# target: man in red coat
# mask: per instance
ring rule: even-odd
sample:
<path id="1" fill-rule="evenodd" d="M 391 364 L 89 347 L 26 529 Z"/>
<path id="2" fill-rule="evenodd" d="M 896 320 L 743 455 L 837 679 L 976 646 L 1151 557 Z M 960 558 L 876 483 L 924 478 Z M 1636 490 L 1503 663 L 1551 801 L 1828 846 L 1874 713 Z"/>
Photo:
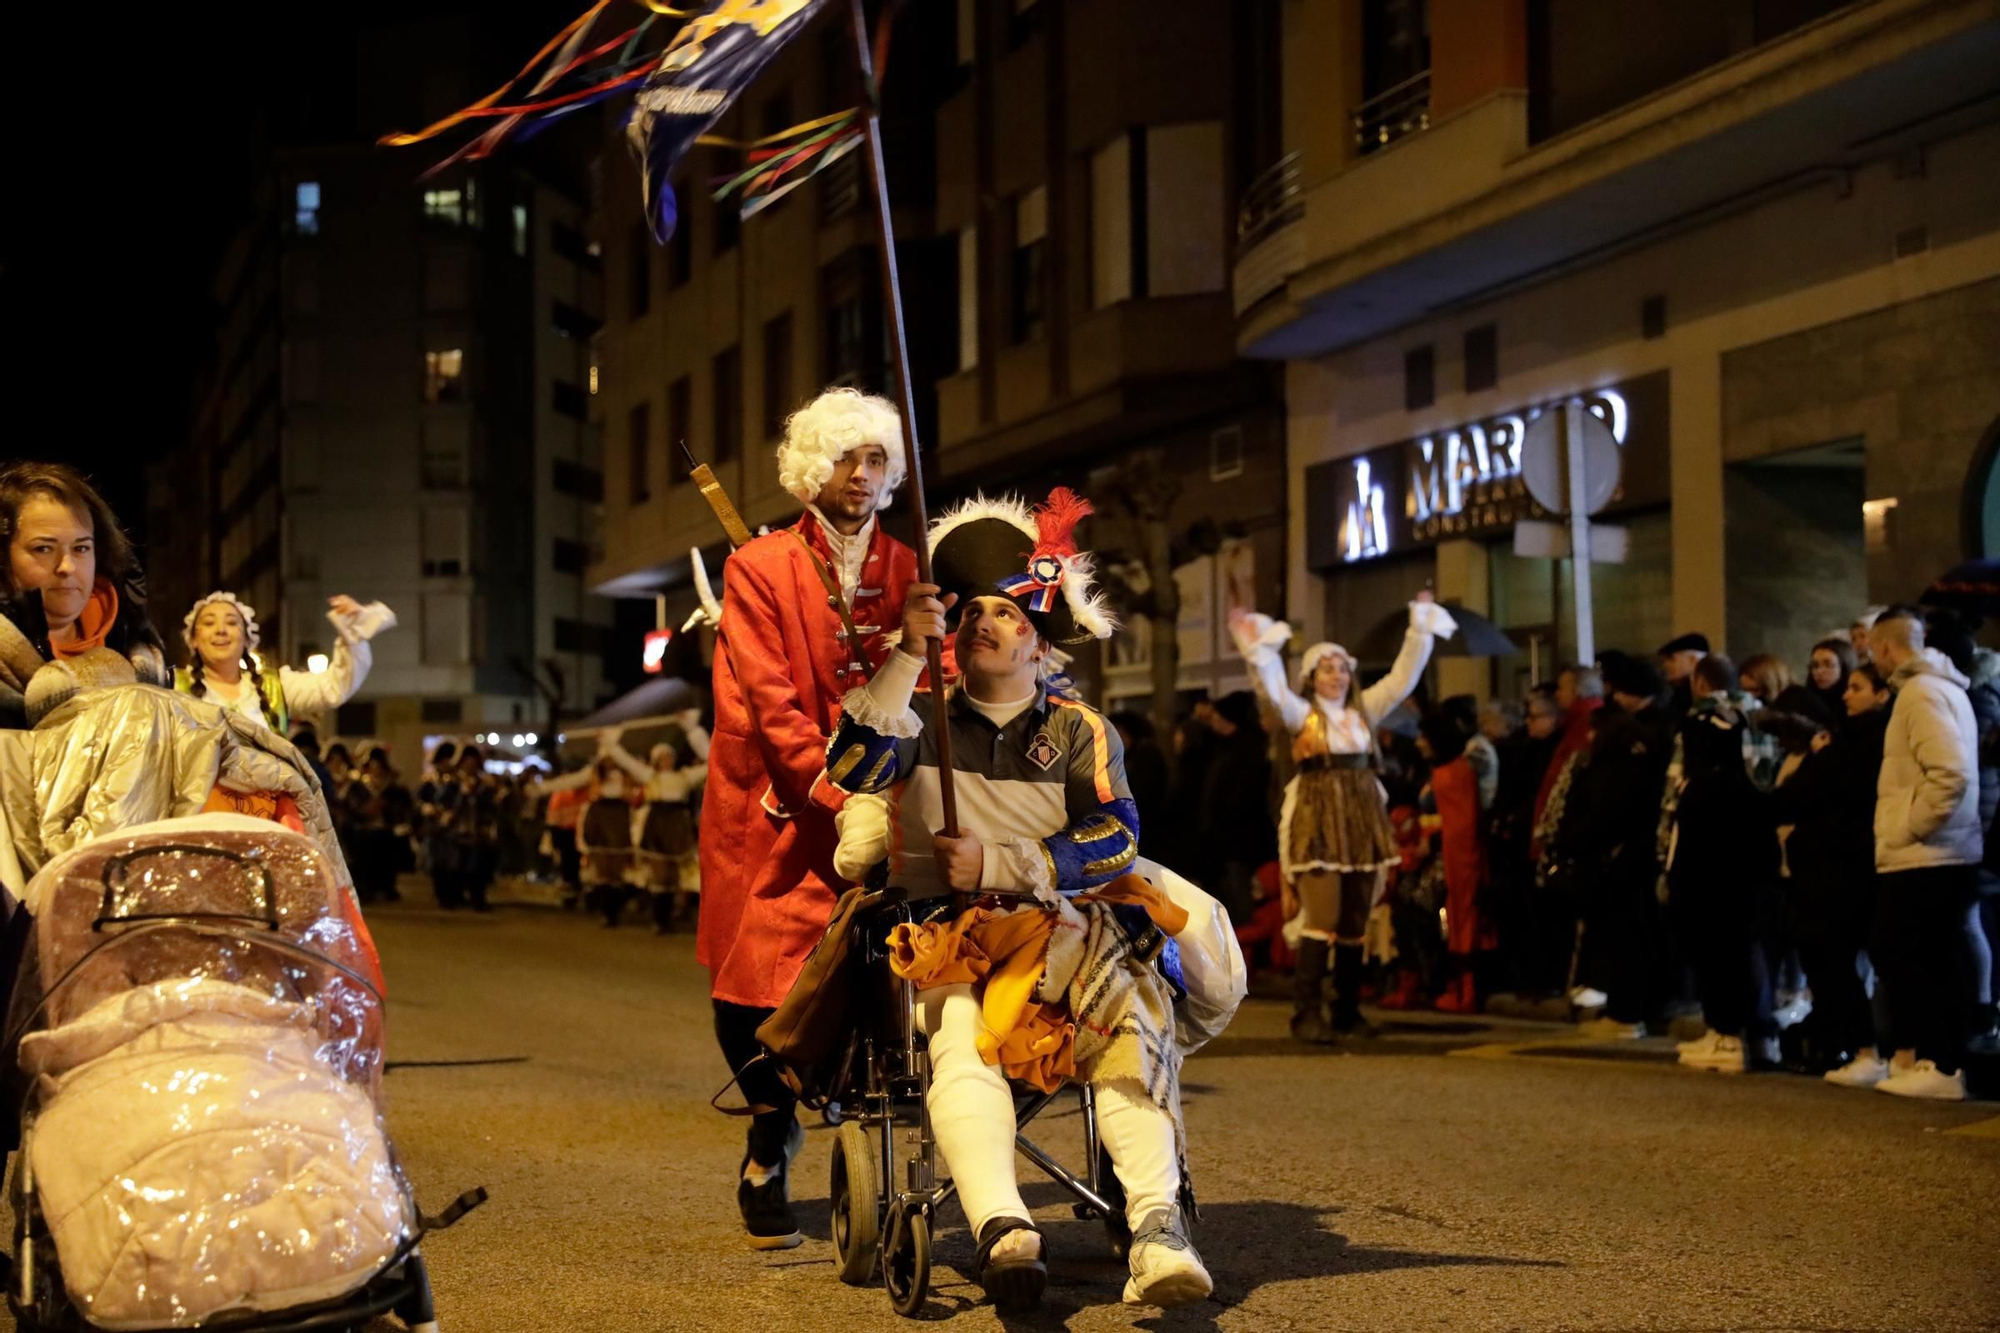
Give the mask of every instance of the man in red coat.
<path id="1" fill-rule="evenodd" d="M 902 427 L 894 405 L 851 389 L 832 389 L 790 417 L 778 456 L 781 483 L 807 506 L 798 523 L 747 542 L 727 560 L 713 680 L 715 714 L 700 837 L 702 883 L 697 959 L 710 970 L 717 1037 L 732 1070 L 743 1071 L 760 1052 L 754 1030 L 780 1004 L 829 921 L 842 882 L 832 866 L 838 839 L 834 818 L 845 798 L 825 777 L 825 751 L 846 691 L 863 685 L 890 649 L 916 563 L 912 548 L 886 535 L 876 517 L 907 475 Z M 791 1096 L 763 1064 L 744 1078 L 743 1095 L 772 1109 L 753 1118 L 737 1196 L 753 1248 L 786 1248 L 802 1240 L 787 1194 L 786 1167 L 802 1139 Z M 856 638 L 850 643 L 841 607 L 846 607 Z"/>

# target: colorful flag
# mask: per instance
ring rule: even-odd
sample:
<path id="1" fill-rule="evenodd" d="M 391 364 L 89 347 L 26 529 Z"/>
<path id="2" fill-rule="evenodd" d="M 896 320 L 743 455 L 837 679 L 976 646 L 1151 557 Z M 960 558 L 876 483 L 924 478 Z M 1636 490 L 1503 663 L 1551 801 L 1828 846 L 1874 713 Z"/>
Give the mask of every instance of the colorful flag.
<path id="1" fill-rule="evenodd" d="M 643 197 L 655 239 L 664 244 L 673 234 L 677 220 L 673 194 L 667 183 L 672 169 L 698 137 L 715 122 L 779 50 L 810 23 L 826 0 L 719 0 L 683 25 L 637 93 L 626 135 L 641 168 Z"/>

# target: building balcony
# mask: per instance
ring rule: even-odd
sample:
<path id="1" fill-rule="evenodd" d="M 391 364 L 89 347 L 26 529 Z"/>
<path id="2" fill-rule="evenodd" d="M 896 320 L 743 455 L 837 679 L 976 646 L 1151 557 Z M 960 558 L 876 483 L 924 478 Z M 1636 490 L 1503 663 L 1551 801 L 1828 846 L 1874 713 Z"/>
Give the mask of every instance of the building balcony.
<path id="1" fill-rule="evenodd" d="M 1367 106 L 1356 131 L 1369 135 L 1372 148 L 1323 181 L 1285 180 L 1282 162 L 1247 198 L 1233 273 L 1237 347 L 1247 357 L 1290 358 L 1317 355 L 1373 337 L 1438 312 L 1551 276 L 1565 266 L 1830 178 L 1850 166 L 1922 143 L 1989 106 L 2000 61 L 2000 15 L 1989 0 L 1866 0 L 1541 142 L 1531 142 L 1527 93 L 1503 89 L 1434 121 L 1402 107 Z"/>

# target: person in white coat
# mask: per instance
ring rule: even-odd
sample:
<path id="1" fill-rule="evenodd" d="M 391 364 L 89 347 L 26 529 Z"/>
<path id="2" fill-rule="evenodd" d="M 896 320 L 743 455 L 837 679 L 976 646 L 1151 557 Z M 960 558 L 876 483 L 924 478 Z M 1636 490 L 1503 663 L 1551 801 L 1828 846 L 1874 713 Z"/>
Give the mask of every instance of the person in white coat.
<path id="1" fill-rule="evenodd" d="M 1337 1035 L 1360 1031 L 1359 990 L 1366 926 L 1385 867 L 1397 862 L 1398 852 L 1378 771 L 1377 724 L 1415 691 L 1438 637 L 1450 638 L 1458 626 L 1426 590 L 1410 604 L 1410 623 L 1394 665 L 1380 681 L 1355 692 L 1356 659 L 1341 646 L 1327 641 L 1308 648 L 1299 666 L 1296 691 L 1285 679 L 1281 650 L 1292 634 L 1289 626 L 1253 612 L 1231 615 L 1231 632 L 1260 692 L 1291 731 L 1297 772 L 1285 789 L 1279 829 L 1279 854 L 1284 915 L 1304 918 L 1295 977 L 1294 1037 L 1309 1043 L 1326 1043 Z M 1322 992 L 1330 952 L 1336 997 L 1332 1022 L 1327 1021 Z"/>
<path id="2" fill-rule="evenodd" d="M 345 594 L 329 598 L 328 619 L 336 633 L 335 647 L 324 672 L 298 671 L 285 666 L 267 665 L 257 654 L 261 634 L 254 608 L 229 591 L 215 591 L 197 600 L 183 620 L 183 637 L 190 654 L 190 664 L 175 671 L 175 688 L 220 706 L 286 736 L 293 714 L 326 712 L 350 700 L 365 680 L 373 660 L 368 640 L 378 631 L 395 626 L 395 615 L 378 602 L 364 606 Z"/>
<path id="3" fill-rule="evenodd" d="M 1976 870 L 1982 858 L 1977 732 L 1964 678 L 1941 653 L 1926 647 L 1923 620 L 1892 610 L 1876 621 L 1869 634 L 1870 654 L 1895 690 L 1879 777 L 1874 822 L 1876 867 L 1879 877 L 1878 912 L 1870 952 L 1882 981 L 1898 1043 L 1913 1046 L 1916 1059 L 1907 1069 L 1888 1072 L 1877 1089 L 1900 1096 L 1959 1101 L 1967 1095 L 1959 1060 L 1974 997 L 1956 960 L 1963 923 L 1977 892 Z"/>

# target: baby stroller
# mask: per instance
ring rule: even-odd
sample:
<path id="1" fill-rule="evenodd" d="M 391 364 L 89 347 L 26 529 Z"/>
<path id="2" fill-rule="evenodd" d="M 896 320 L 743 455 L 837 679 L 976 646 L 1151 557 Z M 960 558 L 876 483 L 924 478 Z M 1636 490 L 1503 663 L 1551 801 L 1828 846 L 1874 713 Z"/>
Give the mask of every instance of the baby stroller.
<path id="1" fill-rule="evenodd" d="M 167 820 L 102 837 L 52 860 L 31 882 L 25 905 L 33 917 L 9 1013 L 6 1048 L 16 1053 L 21 1143 L 12 1183 L 16 1266 L 8 1301 L 22 1330 L 358 1330 L 376 1315 L 392 1311 L 416 1333 L 437 1329 L 418 1240 L 484 1199 L 476 1190 L 438 1224 L 421 1217 L 382 1123 L 383 1032 L 380 967 L 351 895 L 311 840 L 264 820 L 219 814 Z"/>
<path id="2" fill-rule="evenodd" d="M 915 985 L 889 970 L 887 941 L 898 924 L 929 919 L 941 908 L 938 899 L 907 901 L 888 893 L 855 920 L 861 956 L 851 1044 L 832 1095 L 841 1111 L 831 1161 L 831 1230 L 839 1278 L 854 1285 L 870 1282 L 879 1270 L 894 1311 L 912 1317 L 923 1308 L 929 1291 L 932 1234 L 941 1208 L 956 1195 L 956 1182 L 938 1183 L 937 1146 L 927 1119 L 930 1067 L 926 1038 L 917 1028 Z M 1155 927 L 1132 938 L 1133 955 L 1150 965 L 1172 953 L 1185 986 L 1178 988 L 1176 1044 L 1184 1057 L 1226 1027 L 1247 989 L 1247 972 L 1225 909 L 1194 885 L 1160 866 L 1142 862 L 1136 868 L 1191 911 L 1190 929 L 1171 939 Z M 1075 1199 L 1072 1211 L 1079 1220 L 1096 1218 L 1104 1225 L 1112 1251 L 1123 1260 L 1131 1244 L 1124 1193 L 1098 1135 L 1094 1094 L 1088 1082 L 1079 1081 L 1085 1172 L 1079 1177 L 1027 1137 L 1026 1127 L 1065 1092 L 1015 1085 L 1016 1149 Z M 1184 1171 L 1179 1204 L 1190 1222 L 1199 1215 Z"/>

